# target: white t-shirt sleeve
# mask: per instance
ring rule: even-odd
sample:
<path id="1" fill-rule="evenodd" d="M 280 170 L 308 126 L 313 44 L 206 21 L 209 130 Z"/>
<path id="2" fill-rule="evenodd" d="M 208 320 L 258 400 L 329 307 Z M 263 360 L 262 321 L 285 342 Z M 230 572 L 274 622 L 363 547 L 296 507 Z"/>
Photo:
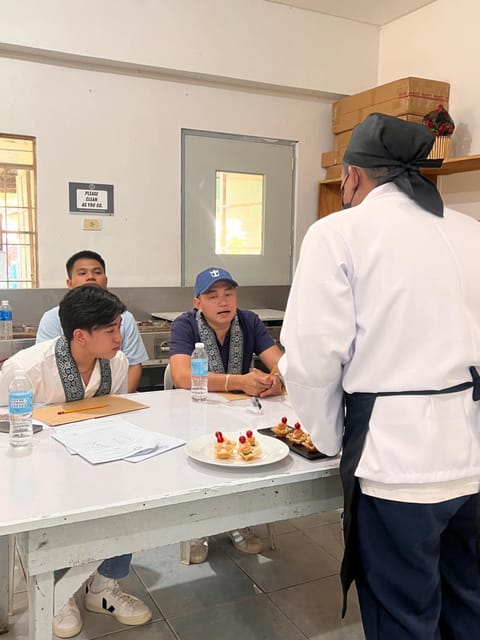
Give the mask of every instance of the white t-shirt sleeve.
<path id="1" fill-rule="evenodd" d="M 128 359 L 129 366 L 139 364 L 148 360 L 148 356 L 133 315 L 128 310 L 122 314 L 121 334 L 122 334 L 122 351 Z"/>
<path id="2" fill-rule="evenodd" d="M 39 324 L 36 337 L 36 344 L 59 337 L 64 334 L 63 333 L 58 313 L 58 305 L 44 313 Z"/>

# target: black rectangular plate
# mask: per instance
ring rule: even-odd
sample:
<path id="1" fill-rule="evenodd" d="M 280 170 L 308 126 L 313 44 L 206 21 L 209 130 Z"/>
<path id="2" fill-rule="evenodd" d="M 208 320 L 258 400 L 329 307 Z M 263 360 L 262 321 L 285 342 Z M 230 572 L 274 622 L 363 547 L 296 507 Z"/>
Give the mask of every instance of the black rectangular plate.
<path id="1" fill-rule="evenodd" d="M 277 436 L 268 426 L 267 428 L 262 428 L 257 430 L 258 433 L 272 437 L 274 437 L 285 442 L 292 452 L 296 453 L 308 459 L 313 460 L 317 459 L 328 458 L 329 456 L 319 451 L 311 451 L 304 447 L 295 443 L 293 443 L 284 436 Z M 294 428 L 288 427 L 292 430 Z"/>

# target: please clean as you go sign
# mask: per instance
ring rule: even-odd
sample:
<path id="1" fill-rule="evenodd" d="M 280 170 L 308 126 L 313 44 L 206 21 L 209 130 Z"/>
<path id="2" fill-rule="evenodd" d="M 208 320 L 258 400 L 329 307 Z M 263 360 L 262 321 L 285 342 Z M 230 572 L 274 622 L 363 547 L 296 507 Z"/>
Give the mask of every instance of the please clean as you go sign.
<path id="1" fill-rule="evenodd" d="M 87 212 L 97 215 L 113 215 L 114 211 L 113 200 L 113 185 L 100 184 L 94 183 L 79 183 L 69 182 L 69 209 L 71 213 L 79 213 L 83 214 Z"/>

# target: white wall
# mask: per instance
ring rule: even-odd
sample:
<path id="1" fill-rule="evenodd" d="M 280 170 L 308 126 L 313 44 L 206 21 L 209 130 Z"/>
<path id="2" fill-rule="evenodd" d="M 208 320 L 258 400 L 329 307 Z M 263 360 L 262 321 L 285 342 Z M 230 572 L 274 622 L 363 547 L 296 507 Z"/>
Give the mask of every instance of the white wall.
<path id="1" fill-rule="evenodd" d="M 298 145 L 295 239 L 296 248 L 316 216 L 318 184 L 324 173 L 320 166 L 321 153 L 331 149 L 330 102 L 339 93 L 353 93 L 375 83 L 377 68 L 378 28 L 257 0 L 45 0 L 0 0 L 0 84 L 4 89 L 0 103 L 1 132 L 30 135 L 37 137 L 39 265 L 40 287 L 64 287 L 64 259 L 81 248 L 97 249 L 107 260 L 110 286 L 179 286 L 181 265 L 180 130 L 186 128 L 296 140 Z M 68 181 L 114 184 L 115 216 L 102 218 L 102 232 L 80 230 L 83 216 L 68 214 Z M 362 50 L 364 59 L 361 69 L 351 62 L 350 50 Z"/>
<path id="2" fill-rule="evenodd" d="M 452 155 L 457 156 L 480 154 L 480 85 L 477 80 L 478 61 L 480 56 L 480 42 L 478 28 L 480 20 L 480 5 L 477 0 L 439 0 L 382 28 L 380 35 L 378 84 L 407 76 L 416 76 L 448 81 L 451 86 L 449 110 L 457 126 L 452 141 Z M 466 174 L 442 177 L 439 186 L 447 204 L 476 218 L 480 219 L 480 171 Z"/>
<path id="3" fill-rule="evenodd" d="M 114 61 L 119 61 L 177 71 L 333 93 L 353 93 L 375 84 L 377 67 L 378 27 L 259 0 L 72 0 L 0 0 L 0 43 Z M 362 67 L 352 63 L 351 51 L 362 51 Z"/>
<path id="4" fill-rule="evenodd" d="M 31 135 L 37 137 L 39 265 L 40 287 L 62 287 L 65 281 L 64 262 L 69 255 L 83 247 L 98 250 L 107 260 L 111 286 L 178 286 L 180 282 L 180 253 L 181 213 L 180 182 L 181 163 L 180 128 L 197 129 L 298 140 L 298 167 L 296 237 L 298 242 L 316 216 L 318 184 L 323 172 L 320 166 L 320 153 L 331 147 L 330 120 L 331 108 L 329 102 L 307 97 L 284 97 L 72 69 L 0 58 L 0 85 L 10 90 L 0 102 L 0 120 L 3 132 Z M 115 216 L 102 218 L 102 232 L 80 230 L 83 216 L 68 214 L 68 181 L 114 184 L 115 193 Z"/>

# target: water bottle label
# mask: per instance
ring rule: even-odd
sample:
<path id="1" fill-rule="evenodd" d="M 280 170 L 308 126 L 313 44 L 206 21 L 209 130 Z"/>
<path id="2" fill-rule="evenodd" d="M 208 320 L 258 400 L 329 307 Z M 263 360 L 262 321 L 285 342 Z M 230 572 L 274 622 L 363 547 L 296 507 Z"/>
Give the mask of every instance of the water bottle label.
<path id="1" fill-rule="evenodd" d="M 192 357 L 191 364 L 191 375 L 196 377 L 199 376 L 208 376 L 208 359 L 193 359 Z"/>
<path id="2" fill-rule="evenodd" d="M 33 405 L 33 393 L 30 391 L 23 392 L 14 392 L 9 394 L 9 413 L 14 414 L 18 414 L 31 413 Z"/>
<path id="3" fill-rule="evenodd" d="M 0 322 L 3 321 L 12 321 L 12 311 L 10 310 L 0 310 Z"/>

